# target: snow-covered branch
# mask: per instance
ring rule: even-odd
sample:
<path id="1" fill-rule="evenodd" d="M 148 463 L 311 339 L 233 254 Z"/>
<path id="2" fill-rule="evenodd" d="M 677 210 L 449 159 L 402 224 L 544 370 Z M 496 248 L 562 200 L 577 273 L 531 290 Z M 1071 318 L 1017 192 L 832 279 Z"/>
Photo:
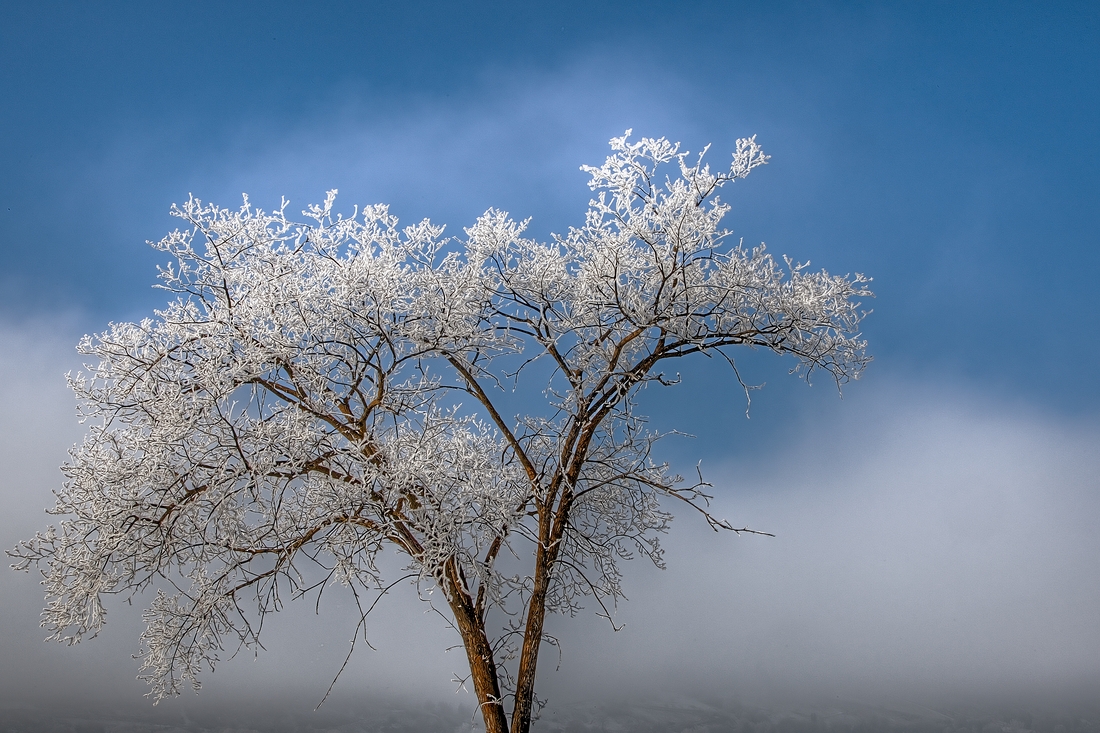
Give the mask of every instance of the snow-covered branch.
<path id="1" fill-rule="evenodd" d="M 90 359 L 84 371 L 69 377 L 89 433 L 72 451 L 54 510 L 61 522 L 11 551 L 19 568 L 41 567 L 49 600 L 42 620 L 57 639 L 76 642 L 102 628 L 105 595 L 152 593 L 141 649 L 154 698 L 176 693 L 231 647 L 258 645 L 264 616 L 291 599 L 336 583 L 383 593 L 387 588 L 375 560 L 386 546 L 403 551 L 418 582 L 440 587 L 463 639 L 488 730 L 505 730 L 505 700 L 512 700 L 512 730 L 527 731 L 534 709 L 533 681 L 546 609 L 574 614 L 590 596 L 604 612 L 622 596 L 620 562 L 640 554 L 663 566 L 659 537 L 682 501 L 697 509 L 714 528 L 735 529 L 709 513 L 704 481 L 688 485 L 651 454 L 657 438 L 636 409 L 641 386 L 673 384 L 662 370 L 667 360 L 699 353 L 722 353 L 744 345 L 790 355 L 802 376 L 824 370 L 839 383 L 857 378 L 869 361 L 859 330 L 868 280 L 864 275 L 838 276 L 730 242 L 718 191 L 768 161 L 753 137 L 738 141 L 729 169 L 714 170 L 663 138 L 629 141 L 629 133 L 611 141 L 612 154 L 601 167 L 586 167 L 594 195 L 583 223 L 546 243 L 525 237 L 527 223 L 490 209 L 453 244 L 429 221 L 402 228 L 384 206 L 367 206 L 347 217 L 334 213 L 335 192 L 304 212 L 308 224 L 288 220 L 284 210 L 225 209 L 192 199 L 172 211 L 187 225 L 153 245 L 174 260 L 161 270 L 161 287 L 175 295 L 165 308 L 139 323 L 113 324 L 78 347 Z M 501 386 L 510 383 L 528 396 L 518 419 L 505 408 Z M 489 627 L 499 610 L 510 616 L 499 636 Z M 525 366 L 539 359 L 550 366 L 536 377 Z"/>

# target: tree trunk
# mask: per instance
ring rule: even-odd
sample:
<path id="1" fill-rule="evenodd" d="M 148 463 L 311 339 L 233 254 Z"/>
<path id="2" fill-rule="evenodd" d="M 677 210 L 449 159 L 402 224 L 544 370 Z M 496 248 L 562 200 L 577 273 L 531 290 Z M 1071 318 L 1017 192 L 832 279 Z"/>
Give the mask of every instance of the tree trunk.
<path id="1" fill-rule="evenodd" d="M 466 650 L 475 692 L 485 723 L 486 733 L 508 733 L 508 725 L 501 697 L 497 671 L 492 648 L 485 632 L 483 619 L 477 614 L 471 598 L 457 583 L 455 577 L 449 577 L 452 598 L 448 599 Z"/>
<path id="2" fill-rule="evenodd" d="M 512 716 L 511 733 L 529 733 L 533 711 L 534 682 L 538 655 L 543 633 L 546 597 L 550 578 L 549 568 L 553 561 L 554 551 L 540 545 L 536 553 L 536 563 L 532 595 L 529 602 L 522 649 L 516 683 L 515 700 Z"/>

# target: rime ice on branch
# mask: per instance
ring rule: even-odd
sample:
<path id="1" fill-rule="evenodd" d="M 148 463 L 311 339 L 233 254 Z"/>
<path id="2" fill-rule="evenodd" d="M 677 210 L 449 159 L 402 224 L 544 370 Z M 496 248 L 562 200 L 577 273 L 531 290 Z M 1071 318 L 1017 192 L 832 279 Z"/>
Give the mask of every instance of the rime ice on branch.
<path id="1" fill-rule="evenodd" d="M 834 276 L 729 243 L 717 191 L 768 160 L 753 138 L 739 140 L 730 167 L 716 172 L 663 138 L 629 142 L 627 131 L 602 167 L 584 167 L 595 195 L 582 225 L 546 244 L 524 237 L 525 224 L 491 209 L 452 244 L 428 221 L 402 229 L 384 206 L 369 206 L 347 218 L 333 213 L 334 191 L 300 223 L 245 205 L 233 212 L 192 199 L 172 212 L 188 224 L 154 245 L 174 258 L 160 278 L 176 299 L 141 323 L 116 324 L 79 344 L 92 363 L 69 381 L 91 426 L 83 443 L 72 450 L 54 511 L 62 521 L 11 552 L 20 568 L 41 566 L 49 599 L 42 621 L 59 640 L 78 641 L 103 626 L 103 595 L 152 592 L 142 643 L 143 672 L 156 699 L 177 693 L 228 650 L 258 645 L 262 618 L 285 602 L 337 583 L 350 588 L 362 607 L 386 586 L 375 561 L 386 546 L 403 552 L 420 589 L 439 589 L 464 644 L 488 731 L 527 731 L 538 706 L 533 687 L 546 610 L 575 614 L 587 595 L 604 611 L 621 596 L 620 561 L 638 553 L 662 566 L 659 537 L 681 502 L 699 511 L 711 527 L 742 531 L 708 513 L 704 483 L 686 483 L 649 457 L 656 438 L 635 408 L 640 386 L 668 384 L 666 362 L 700 352 L 729 356 L 734 347 L 761 347 L 792 356 L 799 373 L 828 372 L 838 383 L 857 378 L 869 360 L 858 332 L 867 277 Z M 504 383 L 530 394 L 544 409 L 514 419 L 500 412 Z M 528 378 L 523 367 L 539 358 L 553 377 Z M 504 554 L 527 571 L 507 576 L 498 567 Z"/>

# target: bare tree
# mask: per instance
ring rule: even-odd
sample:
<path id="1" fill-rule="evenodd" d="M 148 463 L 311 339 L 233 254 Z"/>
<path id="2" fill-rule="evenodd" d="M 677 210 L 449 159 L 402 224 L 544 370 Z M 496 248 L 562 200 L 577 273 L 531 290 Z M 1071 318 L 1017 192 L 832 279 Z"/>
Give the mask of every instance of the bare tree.
<path id="1" fill-rule="evenodd" d="M 822 369 L 839 382 L 858 377 L 868 360 L 858 332 L 866 277 L 834 276 L 729 243 L 717 190 L 767 161 L 754 139 L 739 140 L 729 169 L 716 172 L 663 138 L 629 142 L 627 131 L 602 167 L 585 167 L 595 194 L 583 225 L 544 244 L 524 237 L 525 224 L 491 209 L 454 243 L 427 221 L 402 229 L 384 206 L 372 206 L 347 218 L 332 213 L 335 191 L 300 224 L 248 205 L 234 212 L 192 200 L 172 212 L 188 224 L 154 245 L 175 259 L 160 275 L 176 299 L 141 323 L 115 324 L 79 346 L 94 361 L 69 381 L 91 426 L 83 443 L 72 450 L 54 511 L 63 520 L 12 551 L 19 569 L 42 568 L 49 601 L 42 620 L 56 639 L 73 642 L 98 631 L 104 621 L 103 595 L 153 592 L 142 639 L 143 673 L 155 698 L 176 694 L 227 650 L 258 645 L 264 617 L 289 600 L 341 583 L 353 592 L 365 622 L 369 600 L 388 588 L 375 561 L 387 546 L 407 555 L 410 575 L 421 590 L 438 589 L 467 652 L 473 684 L 488 732 L 527 732 L 538 707 L 533 685 L 547 610 L 575 614 L 587 596 L 605 613 L 621 595 L 620 561 L 639 554 L 662 566 L 659 538 L 672 516 L 662 502 L 691 506 L 714 528 L 747 532 L 709 514 L 704 482 L 686 483 L 650 457 L 656 439 L 635 408 L 640 387 L 677 382 L 665 369 L 667 361 L 699 353 L 721 355 L 737 373 L 728 350 L 745 345 L 790 354 L 804 377 Z M 544 408 L 512 419 L 505 412 L 514 392 L 525 411 L 539 399 Z"/>

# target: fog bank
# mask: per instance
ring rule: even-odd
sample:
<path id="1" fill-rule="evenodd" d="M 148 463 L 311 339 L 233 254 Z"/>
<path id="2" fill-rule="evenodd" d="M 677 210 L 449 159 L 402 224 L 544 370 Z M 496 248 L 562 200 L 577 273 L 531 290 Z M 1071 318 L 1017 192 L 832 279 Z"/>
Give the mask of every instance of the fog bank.
<path id="1" fill-rule="evenodd" d="M 559 724 L 581 725 L 585 715 L 626 715 L 611 700 L 699 699 L 739 721 L 734 702 L 769 710 L 928 707 L 938 714 L 966 709 L 1086 710 L 1100 695 L 1100 535 L 1093 526 L 1100 513 L 1100 432 L 1096 423 L 984 400 L 973 388 L 894 382 L 874 374 L 831 407 L 805 418 L 750 459 L 704 456 L 705 476 L 714 483 L 715 513 L 736 523 L 775 533 L 776 537 L 714 535 L 699 518 L 681 513 L 667 542 L 669 570 L 661 572 L 639 562 L 626 565 L 628 601 L 616 611 L 617 633 L 590 612 L 575 620 L 554 618 L 549 629 L 563 642 L 560 670 L 554 648 L 545 648 L 539 686 Z M 42 600 L 36 577 L 4 570 L 0 580 L 0 709 L 40 710 L 90 706 L 184 722 L 244 707 L 306 712 L 320 700 L 342 660 L 354 625 L 351 600 L 332 596 L 315 616 L 311 602 L 294 604 L 268 628 L 267 650 L 230 660 L 205 678 L 202 694 L 163 703 L 154 714 L 136 677 L 140 607 L 111 603 L 105 633 L 74 648 L 42 643 L 37 619 Z M 7 347 L 0 357 L 0 542 L 6 549 L 44 526 L 66 450 L 81 435 L 61 374 L 75 364 L 68 325 L 54 324 L 0 328 Z M 459 721 L 475 703 L 451 678 L 464 676 L 465 659 L 452 632 L 405 587 L 373 614 L 370 638 L 377 651 L 361 647 L 333 693 L 332 716 L 375 699 Z"/>
<path id="2" fill-rule="evenodd" d="M 957 705 L 968 700 L 1085 703 L 1100 699 L 1100 537 L 1094 526 L 1100 510 L 1100 433 L 1095 422 L 1067 419 L 985 401 L 958 388 L 880 383 L 853 385 L 843 405 L 807 421 L 765 453 L 736 464 L 724 463 L 705 472 L 715 485 L 715 512 L 739 525 L 775 532 L 776 538 L 715 536 L 696 517 L 680 516 L 669 540 L 669 571 L 640 573 L 617 620 L 628 627 L 615 635 L 588 631 L 563 666 L 582 679 L 595 678 L 612 659 L 618 685 L 772 700 L 842 698 L 874 702 L 907 700 L 928 705 Z"/>

